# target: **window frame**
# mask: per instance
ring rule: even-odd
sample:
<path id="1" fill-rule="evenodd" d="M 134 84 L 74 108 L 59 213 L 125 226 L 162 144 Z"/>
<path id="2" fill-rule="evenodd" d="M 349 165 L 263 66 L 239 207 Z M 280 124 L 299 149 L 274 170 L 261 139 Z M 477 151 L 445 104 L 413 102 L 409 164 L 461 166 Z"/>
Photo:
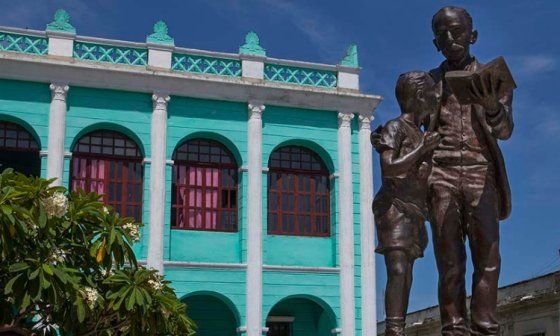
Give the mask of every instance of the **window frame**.
<path id="1" fill-rule="evenodd" d="M 171 201 L 170 228 L 173 230 L 179 230 L 209 232 L 236 233 L 239 232 L 239 168 L 234 155 L 224 144 L 216 140 L 205 138 L 192 138 L 181 143 L 173 152 L 173 167 L 171 183 Z M 184 184 L 179 184 L 177 176 L 179 169 L 184 169 L 184 174 L 188 175 L 191 168 L 203 169 L 202 186 L 192 185 L 188 181 Z M 204 142 L 209 148 L 209 161 L 210 159 L 212 148 L 219 148 L 222 152 L 214 154 L 221 156 L 228 156 L 230 163 L 217 162 L 200 162 L 200 155 L 207 155 L 200 152 L 201 142 Z M 202 199 L 200 207 L 196 205 L 190 207 L 188 195 L 193 187 L 195 192 L 200 190 Z M 206 185 L 206 174 L 207 169 L 217 170 L 218 174 L 217 179 L 218 183 L 217 186 L 210 186 Z M 206 203 L 207 197 L 205 197 L 208 190 L 217 190 L 217 208 L 207 207 Z M 191 208 L 195 211 L 199 211 L 201 216 L 201 227 L 195 227 L 196 223 L 191 225 L 188 221 L 189 219 L 188 213 Z M 188 157 L 190 152 L 188 148 L 196 141 L 198 160 L 190 160 Z M 207 214 L 212 215 L 212 212 L 216 212 L 216 229 L 209 228 L 210 224 L 206 224 Z M 221 224 L 222 215 L 227 212 L 233 219 L 228 228 Z M 226 170 L 231 172 L 232 185 L 223 185 L 223 174 Z M 229 200 L 228 203 L 229 207 L 222 207 L 223 194 L 224 190 L 228 195 Z M 178 203 L 181 190 L 178 188 L 185 188 L 184 192 L 186 196 L 182 205 Z M 177 225 L 179 213 L 182 211 L 184 220 L 182 226 Z M 187 153 L 187 159 L 178 159 L 177 156 L 184 147 L 183 153 Z"/>
<path id="2" fill-rule="evenodd" d="M 268 168 L 267 203 L 267 234 L 281 236 L 314 237 L 331 237 L 332 233 L 331 214 L 331 190 L 332 188 L 329 171 L 319 154 L 307 147 L 295 145 L 290 145 L 276 148 L 270 155 Z M 316 160 L 320 165 L 320 170 L 296 168 L 272 167 L 271 164 L 275 152 L 295 148 L 300 151 L 299 154 L 306 153 Z M 282 215 L 294 215 L 293 231 L 285 230 L 282 229 Z M 300 232 L 299 216 L 309 216 L 310 220 L 310 232 Z M 294 196 L 293 210 L 282 210 L 282 204 L 283 195 Z M 302 195 L 309 196 L 309 202 L 310 210 L 303 212 L 299 208 L 299 202 Z M 317 211 L 314 200 L 317 196 L 326 199 L 326 205 L 324 211 Z M 323 178 L 326 184 L 324 192 L 317 192 L 316 182 L 318 178 Z M 300 178 L 309 178 L 309 189 L 301 191 L 299 187 L 300 183 Z M 284 190 L 283 186 L 283 178 L 291 176 L 292 189 Z M 321 223 L 317 223 L 318 218 L 324 218 L 327 231 L 323 233 L 320 229 Z M 271 197 L 275 197 L 280 202 L 274 206 L 275 210 L 271 210 Z M 272 221 L 273 216 L 276 216 L 276 230 L 272 229 L 273 224 Z M 276 173 L 280 176 L 275 184 L 271 182 Z M 272 188 L 273 184 L 281 189 Z M 290 158 L 290 162 L 294 161 Z"/>
<path id="3" fill-rule="evenodd" d="M 75 191 L 79 190 L 74 184 L 83 181 L 85 188 L 83 190 L 87 192 L 96 192 L 92 186 L 92 182 L 102 182 L 104 185 L 104 191 L 101 199 L 103 203 L 112 207 L 123 217 L 131 217 L 141 223 L 143 215 L 144 172 L 143 156 L 139 145 L 130 137 L 118 131 L 103 129 L 99 129 L 87 133 L 81 136 L 76 142 L 73 147 L 70 165 L 70 190 Z M 115 139 L 130 141 L 135 147 L 136 152 L 134 156 L 120 155 L 103 153 L 103 146 L 112 146 L 114 154 L 115 143 Z M 113 144 L 109 145 L 100 144 L 95 146 L 101 147 L 101 153 L 91 153 L 91 141 L 89 144 L 89 152 L 81 151 L 79 145 L 85 145 L 79 142 L 86 137 L 97 137 L 104 139 L 107 134 L 112 135 Z M 103 178 L 96 177 L 92 177 L 93 160 L 104 161 L 104 167 Z M 117 185 L 118 182 L 121 185 L 120 200 L 117 201 L 108 199 L 110 196 L 108 190 L 111 184 Z M 121 176 L 117 176 L 117 171 L 112 179 L 110 172 L 111 164 L 122 164 L 122 172 Z M 80 166 L 74 168 L 75 165 L 81 165 L 81 160 L 85 160 L 86 168 L 85 177 L 74 176 L 74 171 L 77 170 L 80 176 Z M 128 185 L 139 186 L 139 195 L 134 189 L 132 192 L 133 196 L 130 202 L 127 197 L 128 191 Z M 126 216 L 127 207 L 133 207 L 138 217 L 135 215 Z M 139 178 L 135 179 L 134 169 L 140 169 Z M 125 145 L 123 149 L 133 149 Z M 135 164 L 135 168 L 130 166 Z"/>

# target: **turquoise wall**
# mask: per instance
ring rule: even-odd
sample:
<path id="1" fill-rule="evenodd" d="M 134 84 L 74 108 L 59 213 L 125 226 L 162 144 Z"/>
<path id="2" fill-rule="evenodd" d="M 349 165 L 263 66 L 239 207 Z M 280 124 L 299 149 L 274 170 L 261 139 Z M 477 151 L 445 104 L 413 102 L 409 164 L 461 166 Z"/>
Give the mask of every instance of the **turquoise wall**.
<path id="1" fill-rule="evenodd" d="M 224 302 L 228 302 L 230 309 L 234 315 L 238 317 L 240 325 L 244 325 L 245 321 L 246 303 L 245 295 L 246 289 L 246 273 L 244 269 L 208 268 L 191 268 L 175 267 L 167 266 L 165 270 L 166 279 L 172 281 L 172 286 L 175 290 L 178 297 L 185 298 L 194 293 L 205 294 L 211 294 L 220 298 Z"/>
<path id="2" fill-rule="evenodd" d="M 319 154 L 332 174 L 337 164 L 337 113 L 321 111 L 271 106 L 267 106 L 263 116 L 263 165 L 268 167 L 268 159 L 274 150 L 284 145 L 300 145 L 313 150 Z M 327 267 L 336 265 L 336 245 L 337 239 L 335 221 L 331 220 L 331 237 L 296 237 L 280 235 L 267 235 L 267 222 L 268 218 L 266 206 L 268 201 L 267 194 L 268 181 L 266 174 L 263 174 L 263 245 L 264 263 L 270 265 L 323 266 Z M 332 196 L 331 209 L 336 212 L 335 200 Z"/>
<path id="3" fill-rule="evenodd" d="M 65 149 L 70 152 L 74 142 L 85 133 L 98 129 L 110 129 L 122 132 L 137 142 L 147 159 L 151 156 L 150 135 L 152 106 L 151 95 L 146 94 L 76 87 L 71 87 L 68 94 L 68 107 Z M 200 137 L 221 141 L 234 155 L 239 167 L 245 166 L 247 158 L 247 106 L 243 103 L 172 97 L 168 109 L 167 157 L 171 160 L 174 149 L 188 139 Z M 284 145 L 299 145 L 310 148 L 320 155 L 332 174 L 338 171 L 337 116 L 334 112 L 267 106 L 263 116 L 263 166 L 267 167 L 269 156 L 274 149 Z M 166 260 L 176 261 L 242 264 L 246 262 L 247 212 L 247 177 L 245 172 L 239 172 L 239 232 L 231 233 L 170 230 L 171 175 L 172 169 L 169 164 L 166 169 L 166 193 L 164 251 Z M 338 229 L 336 224 L 339 212 L 338 201 L 338 179 L 331 179 L 331 237 L 293 237 L 267 234 L 267 174 L 263 172 L 263 260 L 266 265 L 325 267 L 338 267 Z M 273 307 L 285 298 L 302 295 L 322 299 L 340 322 L 339 273 L 326 273 L 265 270 L 263 274 L 263 323 Z M 47 84 L 0 80 L 0 120 L 15 121 L 35 134 L 43 150 L 47 149 L 50 91 Z M 167 266 L 165 273 L 181 296 L 203 291 L 222 295 L 230 300 L 242 326 L 245 322 L 245 272 L 243 268 L 226 269 Z M 360 249 L 359 165 L 357 119 L 352 122 L 352 147 L 354 192 L 355 272 L 357 330 L 361 330 Z M 146 259 L 149 227 L 149 201 L 150 163 L 144 164 L 144 195 L 142 240 L 134 248 L 140 259 Z M 68 186 L 70 158 L 64 158 L 64 184 Z M 42 175 L 46 167 L 46 158 L 43 158 Z M 318 329 L 325 329 L 325 322 L 320 322 Z"/>
<path id="4" fill-rule="evenodd" d="M 189 139 L 198 138 L 207 138 L 219 141 L 227 147 L 234 156 L 239 167 L 243 166 L 247 156 L 247 137 L 246 133 L 247 123 L 247 104 L 176 97 L 172 97 L 168 107 L 168 133 L 167 150 L 168 158 L 171 159 L 175 149 Z M 239 198 L 237 203 L 242 205 L 238 210 L 239 232 L 232 233 L 183 230 L 171 230 L 170 225 L 171 187 L 171 169 L 169 169 L 166 186 L 165 246 L 165 256 L 167 260 L 202 262 L 239 263 L 244 259 L 244 241 L 246 237 L 245 225 L 246 221 L 245 207 L 246 197 L 242 192 L 238 192 Z"/>
<path id="5" fill-rule="evenodd" d="M 319 273 L 286 271 L 273 271 L 265 270 L 263 273 L 263 326 L 266 320 L 273 307 L 283 300 L 290 297 L 304 297 L 320 300 L 325 306 L 331 309 L 339 324 L 340 313 L 339 284 L 339 275 L 331 273 Z"/>
<path id="6" fill-rule="evenodd" d="M 0 79 L 0 120 L 5 121 L 14 122 L 28 130 L 35 138 L 38 142 L 40 150 L 47 150 L 48 138 L 48 119 L 51 97 L 50 89 L 48 84 Z M 41 159 L 41 176 L 46 177 L 46 156 Z"/>
<path id="7" fill-rule="evenodd" d="M 152 104 L 151 95 L 147 94 L 77 87 L 70 87 L 67 100 L 68 104 L 65 150 L 70 152 L 74 143 L 82 136 L 91 131 L 102 129 L 108 129 L 120 132 L 135 140 L 146 158 L 151 156 L 150 139 Z M 147 249 L 149 226 L 149 202 L 150 168 L 149 164 L 144 164 L 143 214 L 142 219 L 145 226 L 142 230 L 141 241 L 134 246 L 135 251 L 141 259 L 145 259 L 147 255 Z M 69 186 L 69 179 L 70 159 L 66 158 L 63 176 L 64 186 Z"/>

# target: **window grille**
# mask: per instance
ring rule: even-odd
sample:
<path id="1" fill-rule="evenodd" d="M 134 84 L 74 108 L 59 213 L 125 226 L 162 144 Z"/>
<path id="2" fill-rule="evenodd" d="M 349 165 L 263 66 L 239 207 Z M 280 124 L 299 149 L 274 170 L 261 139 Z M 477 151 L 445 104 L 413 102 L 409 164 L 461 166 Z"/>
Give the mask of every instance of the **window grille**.
<path id="1" fill-rule="evenodd" d="M 328 171 L 319 156 L 315 153 L 303 147 L 295 146 L 287 146 L 274 151 L 271 156 L 269 162 L 268 195 L 268 234 L 277 235 L 316 236 L 330 236 L 330 184 Z"/>
<path id="2" fill-rule="evenodd" d="M 142 214 L 143 172 L 142 161 L 143 157 L 138 146 L 133 140 L 118 132 L 103 130 L 89 133 L 81 138 L 74 147 L 71 164 L 71 190 L 83 189 L 87 192 L 95 192 L 102 195 L 103 202 L 113 207 L 121 216 L 132 217 L 137 221 L 141 222 Z"/>
<path id="3" fill-rule="evenodd" d="M 230 151 L 217 141 L 205 139 L 193 139 L 180 146 L 175 152 L 173 156 L 174 163 L 172 181 L 172 193 L 171 226 L 175 229 L 182 229 L 208 231 L 237 232 L 238 228 L 238 207 L 237 200 L 238 180 L 237 165 Z"/>
<path id="4" fill-rule="evenodd" d="M 7 168 L 11 168 L 18 172 L 22 173 L 26 175 L 39 176 L 40 172 L 41 162 L 39 154 L 39 145 L 32 135 L 22 127 L 14 123 L 5 121 L 0 121 L 0 172 Z"/>

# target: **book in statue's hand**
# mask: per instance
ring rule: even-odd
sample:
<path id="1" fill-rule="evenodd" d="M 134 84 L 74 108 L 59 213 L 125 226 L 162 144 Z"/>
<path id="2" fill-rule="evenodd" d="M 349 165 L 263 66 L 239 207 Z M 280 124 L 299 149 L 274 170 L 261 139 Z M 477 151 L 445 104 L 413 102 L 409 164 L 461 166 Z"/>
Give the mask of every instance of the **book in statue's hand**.
<path id="1" fill-rule="evenodd" d="M 502 97 L 517 87 L 511 73 L 503 57 L 498 57 L 475 71 L 450 71 L 445 74 L 446 81 L 453 93 L 461 104 L 474 104 L 478 101 L 473 88 L 473 84 L 479 93 L 490 92 L 492 91 L 491 86 L 495 86 L 494 88 L 497 92 L 498 97 Z"/>

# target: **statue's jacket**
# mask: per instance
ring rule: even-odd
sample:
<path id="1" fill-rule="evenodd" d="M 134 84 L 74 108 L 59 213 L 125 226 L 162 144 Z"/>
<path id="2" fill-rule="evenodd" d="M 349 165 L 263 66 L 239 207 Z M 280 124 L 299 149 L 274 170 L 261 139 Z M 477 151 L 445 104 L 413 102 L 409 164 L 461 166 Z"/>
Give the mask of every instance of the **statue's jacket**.
<path id="1" fill-rule="evenodd" d="M 499 219 L 503 220 L 507 218 L 511 211 L 511 193 L 503 156 L 498 144 L 496 140 L 507 140 L 511 135 L 514 127 L 512 109 L 513 91 L 500 98 L 500 111 L 494 116 L 488 117 L 484 108 L 479 105 L 472 105 L 472 109 L 474 110 L 477 120 L 480 124 L 494 165 L 495 171 L 496 184 L 499 195 Z M 439 67 L 431 70 L 430 73 L 438 87 L 438 94 L 442 97 L 444 75 L 445 75 L 446 62 L 443 62 Z M 427 122 L 428 128 L 431 130 L 437 131 L 440 110 L 437 113 L 429 118 Z M 471 69 L 475 71 L 484 65 L 473 59 L 473 63 Z"/>

